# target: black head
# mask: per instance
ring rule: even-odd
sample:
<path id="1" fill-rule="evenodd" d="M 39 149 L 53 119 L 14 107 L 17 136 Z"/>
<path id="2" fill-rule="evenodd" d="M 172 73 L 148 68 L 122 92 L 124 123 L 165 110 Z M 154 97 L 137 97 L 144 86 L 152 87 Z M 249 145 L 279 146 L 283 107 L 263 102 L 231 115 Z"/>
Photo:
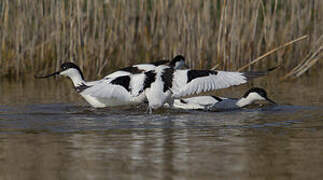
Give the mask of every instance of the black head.
<path id="1" fill-rule="evenodd" d="M 264 89 L 256 87 L 254 87 L 250 89 L 242 96 L 245 98 L 247 98 L 250 93 L 257 93 L 257 94 L 265 99 L 270 102 L 274 104 L 276 104 L 276 103 L 267 97 L 267 93 Z"/>
<path id="2" fill-rule="evenodd" d="M 250 93 L 254 92 L 265 98 L 267 97 L 267 93 L 264 89 L 255 87 L 250 89 L 242 96 L 246 98 Z"/>
<path id="3" fill-rule="evenodd" d="M 190 68 L 185 64 L 185 60 L 184 56 L 180 55 L 178 55 L 172 59 L 169 64 L 169 66 L 175 69 Z"/>
<path id="4" fill-rule="evenodd" d="M 76 69 L 80 74 L 83 80 L 84 78 L 84 77 L 82 72 L 78 66 L 73 63 L 69 62 L 65 62 L 67 63 L 63 63 L 60 68 L 61 68 L 60 71 L 55 72 L 51 74 L 44 76 L 36 76 L 36 78 L 48 78 L 52 76 L 61 75 L 62 75 L 65 73 L 63 72 L 69 69 Z"/>
<path id="5" fill-rule="evenodd" d="M 180 55 L 178 55 L 174 57 L 169 64 L 170 66 L 174 67 L 175 66 L 177 62 L 181 61 L 185 62 L 185 60 L 184 56 Z"/>
<path id="6" fill-rule="evenodd" d="M 60 66 L 62 71 L 63 71 L 70 68 L 74 68 L 80 70 L 80 68 L 78 66 L 71 62 L 67 62 L 65 63 L 64 63 Z"/>
<path id="7" fill-rule="evenodd" d="M 63 63 L 61 66 L 61 71 L 59 72 L 62 72 L 69 69 L 74 69 L 78 70 L 83 80 L 84 78 L 84 77 L 82 72 L 80 68 L 75 64 L 71 62 L 66 62 L 67 63 Z"/>

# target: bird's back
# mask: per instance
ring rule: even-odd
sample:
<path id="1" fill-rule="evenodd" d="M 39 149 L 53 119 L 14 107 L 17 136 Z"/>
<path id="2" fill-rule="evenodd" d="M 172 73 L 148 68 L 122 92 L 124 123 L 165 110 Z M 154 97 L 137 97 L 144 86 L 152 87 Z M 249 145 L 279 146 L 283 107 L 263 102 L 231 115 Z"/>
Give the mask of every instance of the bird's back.
<path id="1" fill-rule="evenodd" d="M 208 110 L 216 110 L 214 111 L 220 110 L 218 111 L 225 110 L 229 110 L 236 109 L 240 108 L 240 107 L 236 105 L 236 104 L 238 100 L 239 99 L 226 98 L 228 99 L 223 99 L 223 100 L 208 107 Z"/>

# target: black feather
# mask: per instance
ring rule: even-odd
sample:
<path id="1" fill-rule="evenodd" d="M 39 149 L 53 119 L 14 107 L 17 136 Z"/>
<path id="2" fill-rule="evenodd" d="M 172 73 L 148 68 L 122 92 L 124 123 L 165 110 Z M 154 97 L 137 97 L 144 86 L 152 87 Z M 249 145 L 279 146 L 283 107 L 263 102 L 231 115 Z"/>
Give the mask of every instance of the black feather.
<path id="1" fill-rule="evenodd" d="M 214 96 L 210 96 L 219 102 L 223 101 L 224 100 L 219 97 L 215 96 Z"/>
<path id="2" fill-rule="evenodd" d="M 161 60 L 157 61 L 150 63 L 156 66 L 163 65 L 169 63 L 169 60 Z"/>
<path id="3" fill-rule="evenodd" d="M 92 86 L 88 86 L 82 83 L 82 84 L 75 87 L 75 90 L 79 93 L 80 93 L 86 89 Z"/>
<path id="4" fill-rule="evenodd" d="M 124 71 L 134 74 L 138 74 L 143 72 L 144 70 L 138 68 L 133 66 L 130 66 L 125 68 L 119 69 L 120 71 Z"/>
<path id="5" fill-rule="evenodd" d="M 130 92 L 130 86 L 129 88 L 130 81 L 130 77 L 128 76 L 122 76 L 120 77 L 119 77 L 111 81 L 111 84 L 114 84 L 122 86 L 129 92 Z"/>
<path id="6" fill-rule="evenodd" d="M 66 69 L 72 68 L 77 69 L 79 72 L 82 78 L 83 81 L 84 79 L 84 78 L 83 74 L 81 70 L 78 66 L 73 63 L 69 62 L 65 62 L 67 63 L 63 63 L 61 66 L 61 71 L 68 70 Z"/>
<path id="7" fill-rule="evenodd" d="M 143 90 L 147 89 L 145 88 L 150 88 L 151 85 L 154 81 L 155 83 L 156 77 L 156 73 L 152 71 L 147 71 L 149 72 L 145 72 L 146 77 L 145 77 Z"/>
<path id="8" fill-rule="evenodd" d="M 173 78 L 174 69 L 172 68 L 166 68 L 161 76 L 163 83 L 164 81 L 164 86 L 163 91 L 165 92 L 171 88 L 172 88 Z"/>
<path id="9" fill-rule="evenodd" d="M 193 80 L 197 78 L 198 78 L 211 75 L 215 75 L 219 72 L 215 71 L 209 70 L 190 70 L 187 72 L 188 80 L 187 78 L 187 83 L 188 83 Z"/>

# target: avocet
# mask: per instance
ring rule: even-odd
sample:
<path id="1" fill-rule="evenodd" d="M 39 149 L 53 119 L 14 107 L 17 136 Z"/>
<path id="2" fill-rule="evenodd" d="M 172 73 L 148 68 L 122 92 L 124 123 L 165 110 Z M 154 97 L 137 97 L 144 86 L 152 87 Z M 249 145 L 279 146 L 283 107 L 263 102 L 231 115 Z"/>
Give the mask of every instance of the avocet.
<path id="1" fill-rule="evenodd" d="M 166 103 L 173 105 L 174 99 L 180 98 L 184 96 L 196 94 L 217 89 L 226 88 L 235 85 L 239 85 L 247 82 L 248 79 L 264 75 L 266 72 L 235 72 L 204 70 L 193 70 L 189 69 L 183 70 L 177 70 L 172 67 L 164 65 L 157 66 L 155 69 L 148 71 L 133 72 L 121 70 L 119 74 L 112 73 L 113 76 L 108 75 L 104 79 L 90 82 L 85 81 L 82 72 L 78 66 L 69 62 L 61 65 L 61 70 L 57 72 L 44 76 L 37 76 L 37 78 L 46 78 L 57 75 L 67 76 L 71 79 L 76 90 L 90 105 L 97 108 L 115 106 L 136 104 L 148 101 L 149 112 L 162 106 Z"/>
<path id="2" fill-rule="evenodd" d="M 230 72 L 226 71 L 206 70 L 195 70 L 189 69 L 181 70 L 177 70 L 168 66 L 161 65 L 153 70 L 144 73 L 144 76 L 138 78 L 137 84 L 140 84 L 134 94 L 139 96 L 143 94 L 147 98 L 148 104 L 149 112 L 152 112 L 152 109 L 156 109 L 162 107 L 166 103 L 173 107 L 174 99 L 178 99 L 185 96 L 198 94 L 204 92 L 225 88 L 232 86 L 246 83 L 249 79 L 265 75 L 268 72 Z"/>
<path id="3" fill-rule="evenodd" d="M 53 73 L 45 76 L 34 76 L 37 78 L 47 78 L 58 75 L 65 76 L 69 77 L 72 81 L 75 89 L 90 105 L 96 108 L 110 107 L 115 106 L 128 105 L 137 104 L 145 100 L 145 95 L 140 95 L 132 96 L 133 92 L 138 92 L 141 84 L 136 81 L 142 82 L 144 74 L 143 73 L 153 69 L 162 64 L 168 64 L 172 68 L 176 69 L 180 68 L 185 67 L 185 59 L 182 55 L 178 55 L 171 60 L 163 60 L 159 61 L 149 64 L 140 64 L 127 67 L 114 72 L 108 75 L 101 80 L 93 81 L 85 81 L 83 74 L 79 67 L 73 63 L 69 62 L 62 64 L 59 71 Z"/>
<path id="4" fill-rule="evenodd" d="M 256 101 L 261 100 L 268 101 L 273 104 L 277 104 L 274 101 L 269 98 L 268 99 L 267 93 L 264 89 L 255 87 L 250 89 L 241 97 L 239 98 L 229 98 L 214 96 L 198 96 L 189 98 L 175 99 L 174 102 L 173 107 L 176 108 L 192 110 L 230 110 L 242 108 L 249 105 L 253 104 Z M 166 107 L 169 107 L 168 104 L 165 104 Z"/>

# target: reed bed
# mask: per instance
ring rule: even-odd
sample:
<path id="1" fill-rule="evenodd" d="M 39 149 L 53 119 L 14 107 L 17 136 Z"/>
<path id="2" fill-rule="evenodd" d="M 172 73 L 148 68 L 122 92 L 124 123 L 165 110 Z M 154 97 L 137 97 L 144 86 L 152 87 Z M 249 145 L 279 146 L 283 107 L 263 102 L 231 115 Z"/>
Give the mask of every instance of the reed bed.
<path id="1" fill-rule="evenodd" d="M 0 5 L 0 76 L 8 76 L 23 77 L 24 74 L 32 72 L 57 70 L 62 62 L 69 61 L 75 62 L 82 68 L 86 68 L 86 77 L 102 76 L 110 71 L 122 66 L 166 58 L 170 58 L 178 54 L 183 54 L 187 59 L 189 65 L 195 68 L 209 68 L 219 63 L 219 68 L 227 70 L 235 70 L 271 50 L 304 35 L 308 35 L 307 39 L 282 49 L 266 57 L 267 61 L 262 61 L 256 64 L 257 68 L 267 68 L 280 63 L 287 72 L 298 64 L 310 53 L 318 51 L 317 41 L 323 34 L 323 19 L 323 0 L 270 0 L 266 1 L 258 0 L 231 1 L 223 0 L 117 0 L 98 0 L 94 1 L 86 0 L 1 0 Z"/>

